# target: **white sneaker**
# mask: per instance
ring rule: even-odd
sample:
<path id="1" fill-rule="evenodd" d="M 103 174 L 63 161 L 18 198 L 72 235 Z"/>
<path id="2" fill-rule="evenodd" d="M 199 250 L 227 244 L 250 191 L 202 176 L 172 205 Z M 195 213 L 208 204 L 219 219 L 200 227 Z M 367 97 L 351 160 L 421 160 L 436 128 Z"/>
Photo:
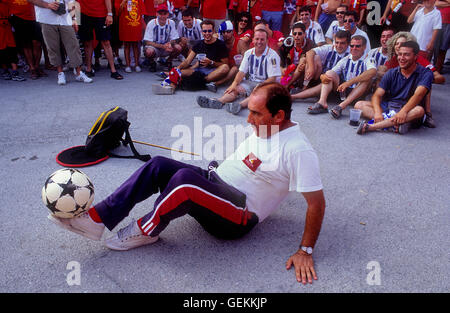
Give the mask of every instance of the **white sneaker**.
<path id="1" fill-rule="evenodd" d="M 85 212 L 78 217 L 70 218 L 60 218 L 53 215 L 48 215 L 48 219 L 57 225 L 65 229 L 73 232 L 93 240 L 99 241 L 104 231 L 105 227 L 103 223 L 97 223 L 92 220 L 87 212 Z"/>
<path id="2" fill-rule="evenodd" d="M 91 83 L 93 82 L 93 80 L 87 76 L 84 72 L 80 71 L 80 75 L 76 76 L 76 79 L 78 82 Z"/>
<path id="3" fill-rule="evenodd" d="M 135 69 L 136 72 L 141 72 L 142 70 L 140 66 L 136 66 Z"/>
<path id="4" fill-rule="evenodd" d="M 129 67 L 126 67 L 124 71 L 127 73 L 131 73 L 132 72 L 131 67 L 127 66 Z"/>
<path id="5" fill-rule="evenodd" d="M 58 85 L 64 85 L 66 84 L 66 80 L 64 72 L 60 72 L 59 74 L 58 72 L 57 81 Z"/>
<path id="6" fill-rule="evenodd" d="M 150 236 L 144 235 L 142 231 L 139 227 L 136 220 L 133 220 L 129 225 L 121 229 L 113 236 L 105 240 L 104 243 L 105 246 L 113 250 L 124 251 L 145 245 L 151 244 L 155 242 L 159 239 L 159 236 L 152 237 Z"/>

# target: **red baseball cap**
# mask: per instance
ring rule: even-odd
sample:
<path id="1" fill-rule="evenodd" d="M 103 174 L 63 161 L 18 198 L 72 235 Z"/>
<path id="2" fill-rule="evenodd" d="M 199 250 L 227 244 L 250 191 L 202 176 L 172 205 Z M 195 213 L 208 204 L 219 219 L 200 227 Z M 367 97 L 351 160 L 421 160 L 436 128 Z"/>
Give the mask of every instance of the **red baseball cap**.
<path id="1" fill-rule="evenodd" d="M 159 4 L 157 7 L 156 12 L 164 11 L 169 12 L 169 11 L 168 7 L 166 3 L 161 3 L 163 4 Z"/>

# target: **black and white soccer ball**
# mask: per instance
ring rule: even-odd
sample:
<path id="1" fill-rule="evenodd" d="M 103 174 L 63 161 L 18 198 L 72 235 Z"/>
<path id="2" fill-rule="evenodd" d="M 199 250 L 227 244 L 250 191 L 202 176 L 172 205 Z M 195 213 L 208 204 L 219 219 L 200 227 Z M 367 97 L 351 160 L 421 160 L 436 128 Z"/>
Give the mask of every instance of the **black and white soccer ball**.
<path id="1" fill-rule="evenodd" d="M 65 168 L 57 171 L 50 175 L 47 179 L 42 190 L 42 199 L 44 203 L 54 216 L 62 218 L 72 218 L 81 214 L 90 208 L 94 199 L 94 187 L 88 176 L 79 170 L 69 168 Z"/>

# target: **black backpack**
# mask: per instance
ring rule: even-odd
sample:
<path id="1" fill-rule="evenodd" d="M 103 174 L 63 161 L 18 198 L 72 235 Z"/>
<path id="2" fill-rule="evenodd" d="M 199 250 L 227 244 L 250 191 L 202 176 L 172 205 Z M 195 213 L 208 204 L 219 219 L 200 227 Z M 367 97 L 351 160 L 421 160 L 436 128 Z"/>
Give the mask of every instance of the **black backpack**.
<path id="1" fill-rule="evenodd" d="M 85 147 L 87 154 L 96 157 L 101 157 L 107 155 L 120 158 L 135 158 L 145 162 L 151 159 L 150 155 L 140 155 L 135 148 L 129 132 L 130 121 L 128 123 L 127 116 L 128 112 L 118 106 L 102 113 L 98 118 L 91 129 L 86 140 L 86 145 Z M 129 145 L 133 153 L 133 156 L 122 156 L 111 153 L 110 151 L 120 146 L 122 144 L 125 146 Z"/>

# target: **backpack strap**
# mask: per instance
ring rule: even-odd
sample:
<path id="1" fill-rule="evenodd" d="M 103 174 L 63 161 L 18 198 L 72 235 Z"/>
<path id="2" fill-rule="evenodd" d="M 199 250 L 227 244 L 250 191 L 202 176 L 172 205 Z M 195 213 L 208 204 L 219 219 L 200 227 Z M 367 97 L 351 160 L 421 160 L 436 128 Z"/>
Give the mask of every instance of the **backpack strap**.
<path id="1" fill-rule="evenodd" d="M 148 155 L 143 155 L 139 154 L 139 153 L 134 146 L 134 145 L 129 132 L 128 127 L 125 130 L 125 138 L 121 139 L 122 143 L 126 146 L 129 145 L 134 155 L 130 156 L 125 156 L 119 155 L 109 152 L 108 155 L 112 157 L 119 158 L 134 159 L 138 159 L 144 162 L 146 162 L 150 160 L 151 159 L 151 155 L 147 154 Z"/>

